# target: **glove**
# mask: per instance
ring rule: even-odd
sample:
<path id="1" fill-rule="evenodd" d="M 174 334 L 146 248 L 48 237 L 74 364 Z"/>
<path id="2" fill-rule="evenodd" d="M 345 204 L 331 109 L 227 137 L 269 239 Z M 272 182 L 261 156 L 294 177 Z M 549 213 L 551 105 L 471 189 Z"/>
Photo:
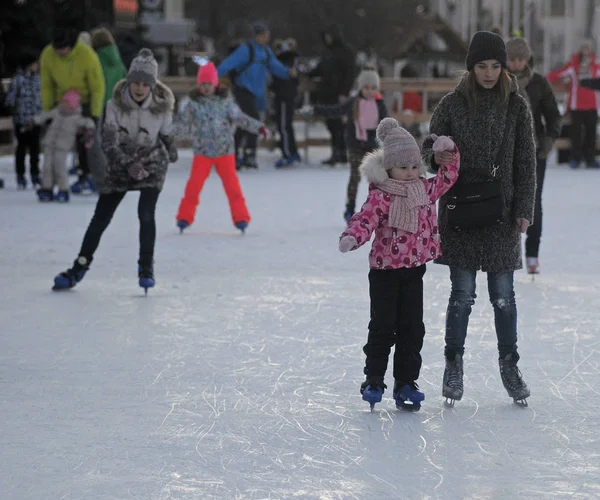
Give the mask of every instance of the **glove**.
<path id="1" fill-rule="evenodd" d="M 128 172 L 129 174 L 134 180 L 139 181 L 149 176 L 149 174 L 140 163 L 134 163 L 128 167 Z"/>
<path id="2" fill-rule="evenodd" d="M 259 133 L 265 142 L 271 139 L 272 135 L 271 131 L 264 125 L 260 127 L 259 132 Z"/>
<path id="3" fill-rule="evenodd" d="M 175 146 L 175 142 L 172 136 L 161 135 L 159 136 L 166 148 L 169 160 L 170 163 L 174 163 L 178 161 L 178 152 Z"/>
<path id="4" fill-rule="evenodd" d="M 432 148 L 434 152 L 450 151 L 454 151 L 456 147 L 455 143 L 450 137 L 446 136 L 438 136 L 433 144 Z"/>
<path id="5" fill-rule="evenodd" d="M 345 253 L 353 249 L 357 244 L 357 240 L 352 236 L 344 236 L 340 239 L 339 244 L 339 248 L 340 252 Z"/>
<path id="6" fill-rule="evenodd" d="M 172 144 L 170 148 L 168 150 L 169 161 L 170 163 L 174 163 L 178 161 L 178 151 L 174 144 Z"/>

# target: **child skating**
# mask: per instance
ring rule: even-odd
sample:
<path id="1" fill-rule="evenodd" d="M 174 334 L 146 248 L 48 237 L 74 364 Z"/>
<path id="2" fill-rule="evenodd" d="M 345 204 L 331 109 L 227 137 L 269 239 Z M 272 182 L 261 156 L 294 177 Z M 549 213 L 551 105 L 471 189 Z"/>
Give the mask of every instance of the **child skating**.
<path id="1" fill-rule="evenodd" d="M 164 183 L 169 162 L 178 161 L 172 133 L 172 112 L 174 105 L 174 96 L 170 89 L 157 80 L 158 65 L 150 49 L 142 49 L 132 62 L 126 79 L 121 81 L 115 86 L 112 99 L 107 103 L 102 128 L 102 148 L 108 162 L 105 181 L 102 185 L 94 214 L 86 232 L 77 258 L 72 267 L 54 278 L 54 290 L 70 289 L 82 280 L 89 268 L 103 233 L 108 226 L 116 209 L 128 191 L 140 191 L 138 214 L 140 223 L 138 272 L 139 284 L 146 291 L 155 285 L 153 262 L 156 234 L 155 207 Z"/>
<path id="2" fill-rule="evenodd" d="M 40 79 L 38 73 L 38 55 L 33 53 L 28 53 L 23 56 L 18 70 L 12 79 L 6 98 L 6 103 L 11 110 L 17 144 L 15 155 L 15 168 L 18 188 L 24 190 L 27 186 L 25 160 L 28 152 L 30 163 L 30 180 L 35 190 L 40 186 L 39 169 L 40 139 L 41 130 L 40 126 L 34 123 L 34 117 L 42 112 Z"/>
<path id="3" fill-rule="evenodd" d="M 243 113 L 234 101 L 229 97 L 226 89 L 220 87 L 216 67 L 210 62 L 199 68 L 197 75 L 197 87 L 190 95 L 190 101 L 175 120 L 175 135 L 187 137 L 193 140 L 194 157 L 190 175 L 176 217 L 177 225 L 182 231 L 194 222 L 196 209 L 199 203 L 199 197 L 204 184 L 210 173 L 213 165 L 222 181 L 229 202 L 232 220 L 235 227 L 244 232 L 251 219 L 242 191 L 236 171 L 236 161 L 234 153 L 234 135 L 236 126 L 254 134 L 259 133 L 268 139 L 269 134 L 268 129 L 259 121 Z"/>
<path id="4" fill-rule="evenodd" d="M 38 191 L 38 197 L 41 202 L 48 202 L 52 201 L 63 202 L 69 202 L 69 189 L 67 161 L 67 156 L 75 147 L 77 134 L 86 131 L 90 141 L 95 127 L 94 120 L 83 116 L 80 104 L 80 95 L 78 91 L 72 89 L 65 93 L 59 105 L 50 111 L 42 113 L 34 118 L 35 124 L 39 126 L 49 120 L 51 121 L 42 141 L 44 156 L 44 163 L 41 187 Z M 58 187 L 58 192 L 54 194 L 54 186 Z"/>
<path id="5" fill-rule="evenodd" d="M 380 79 L 378 73 L 371 69 L 365 69 L 357 76 L 356 85 L 359 91 L 357 96 L 340 105 L 316 105 L 313 109 L 314 114 L 323 116 L 328 119 L 346 117 L 346 142 L 349 153 L 350 173 L 347 188 L 347 198 L 344 218 L 347 223 L 355 212 L 356 199 L 360 178 L 359 167 L 365 155 L 378 147 L 376 139 L 376 129 L 381 120 L 389 115 L 382 96 L 379 92 L 380 86 Z"/>
<path id="6" fill-rule="evenodd" d="M 339 241 L 339 250 L 344 253 L 358 248 L 369 241 L 374 231 L 375 235 L 369 257 L 370 266 L 369 279 L 371 316 L 367 344 L 362 348 L 367 357 L 364 370 L 366 377 L 360 388 L 362 399 L 370 403 L 372 410 L 376 402 L 381 402 L 386 387 L 384 380 L 391 348 L 395 346 L 393 369 L 394 381 L 393 397 L 399 409 L 419 410 L 424 397 L 417 384 L 422 362 L 420 353 L 425 333 L 423 318 L 423 279 L 427 263 L 441 255 L 435 203 L 458 179 L 459 157 L 457 153 L 453 163 L 440 168 L 435 178 L 426 179 L 419 148 L 414 138 L 392 118 L 385 118 L 377 128 L 377 138 L 384 147 L 366 155 L 360 167 L 363 174 L 369 182 L 369 194 L 360 211 L 351 218 Z M 434 146 L 435 149 L 458 151 L 449 137 L 438 137 Z"/>

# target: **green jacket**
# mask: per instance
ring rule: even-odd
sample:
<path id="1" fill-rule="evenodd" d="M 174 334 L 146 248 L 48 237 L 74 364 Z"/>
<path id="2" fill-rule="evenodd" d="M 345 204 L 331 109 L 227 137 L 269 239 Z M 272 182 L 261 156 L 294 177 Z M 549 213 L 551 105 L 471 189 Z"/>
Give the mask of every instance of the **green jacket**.
<path id="1" fill-rule="evenodd" d="M 105 91 L 104 104 L 110 100 L 116 83 L 125 78 L 127 74 L 127 70 L 121 58 L 117 47 L 114 43 L 97 49 L 96 52 L 100 61 L 105 81 Z"/>

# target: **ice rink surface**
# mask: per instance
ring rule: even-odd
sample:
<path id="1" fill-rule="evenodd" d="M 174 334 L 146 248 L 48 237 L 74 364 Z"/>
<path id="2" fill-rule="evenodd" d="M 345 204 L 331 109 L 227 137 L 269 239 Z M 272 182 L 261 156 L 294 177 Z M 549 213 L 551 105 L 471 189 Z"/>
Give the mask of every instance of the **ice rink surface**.
<path id="1" fill-rule="evenodd" d="M 10 157 L 0 158 L 0 170 L 8 185 L 0 193 L 0 296 L 0 498 L 5 499 L 345 499 L 600 499 L 600 237 L 600 172 L 549 166 L 546 177 L 541 272 L 534 283 L 522 270 L 516 274 L 521 369 L 532 393 L 528 408 L 518 408 L 506 394 L 499 377 L 492 311 L 483 274 L 478 277 L 479 296 L 471 318 L 465 358 L 465 397 L 452 409 L 444 408 L 441 394 L 444 318 L 449 292 L 449 273 L 446 267 L 430 264 L 425 279 L 425 319 L 427 331 L 420 384 L 427 397 L 419 413 L 397 412 L 390 388 L 372 414 L 359 396 L 368 319 L 368 246 L 344 256 L 337 251 L 348 170 L 316 166 L 328 151 L 313 149 L 312 165 L 277 172 L 271 165 L 277 156 L 262 153 L 263 168 L 239 175 L 253 219 L 245 236 L 233 228 L 219 178 L 213 173 L 205 186 L 195 224 L 181 236 L 175 226 L 175 214 L 187 177 L 192 152 L 184 150 L 171 168 L 157 208 L 156 285 L 145 298 L 137 283 L 137 193 L 128 194 L 104 236 L 90 272 L 73 291 L 51 292 L 54 275 L 72 265 L 95 205 L 95 197 L 76 197 L 67 205 L 37 203 L 33 191 L 17 192 Z M 358 200 L 367 195 L 363 180 Z"/>

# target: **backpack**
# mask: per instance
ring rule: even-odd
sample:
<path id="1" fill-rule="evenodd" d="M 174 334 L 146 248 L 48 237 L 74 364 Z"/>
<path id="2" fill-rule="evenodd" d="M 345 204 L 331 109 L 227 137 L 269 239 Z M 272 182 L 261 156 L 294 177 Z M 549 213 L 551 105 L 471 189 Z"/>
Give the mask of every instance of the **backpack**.
<path id="1" fill-rule="evenodd" d="M 228 75 L 231 83 L 235 85 L 235 80 L 255 63 L 255 50 L 253 45 L 251 42 L 247 42 L 244 44 L 239 44 L 231 49 L 230 52 L 231 53 L 238 49 L 241 45 L 247 45 L 249 52 L 249 60 L 245 65 L 238 69 L 231 70 Z M 266 58 L 265 65 L 268 66 L 270 62 L 271 54 L 270 50 L 266 50 L 267 57 Z"/>

